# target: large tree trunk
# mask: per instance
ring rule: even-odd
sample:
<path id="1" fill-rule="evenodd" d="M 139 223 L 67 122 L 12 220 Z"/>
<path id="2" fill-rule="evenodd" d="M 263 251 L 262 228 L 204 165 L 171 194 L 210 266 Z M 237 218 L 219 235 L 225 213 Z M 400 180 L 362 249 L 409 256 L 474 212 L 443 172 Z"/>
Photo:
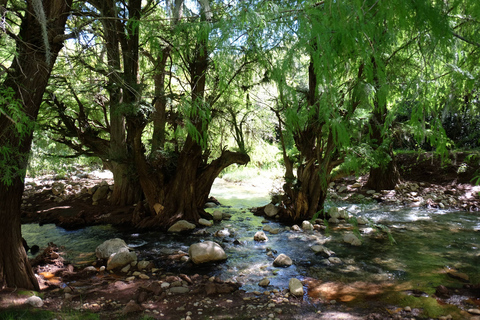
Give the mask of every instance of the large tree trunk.
<path id="1" fill-rule="evenodd" d="M 17 287 L 38 290 L 39 286 L 29 263 L 22 243 L 20 217 L 20 208 L 24 186 L 25 173 L 33 135 L 32 130 L 21 129 L 21 134 L 18 129 L 19 122 L 13 123 L 11 119 L 1 113 L 0 118 L 0 145 L 4 150 L 9 149 L 10 154 L 0 153 L 0 163 L 2 164 L 0 184 L 0 256 L 0 289 L 6 287 Z M 38 14 L 38 7 L 35 11 L 31 1 L 27 1 L 27 9 L 20 28 L 19 41 L 17 41 L 16 54 L 4 83 L 0 87 L 0 93 L 9 88 L 15 92 L 14 99 L 20 102 L 21 112 L 33 123 L 36 119 L 49 76 L 58 53 L 62 47 L 64 30 L 72 0 L 52 0 L 37 2 L 43 4 L 49 45 L 45 45 L 42 28 L 34 14 Z M 9 106 L 5 105 L 1 108 L 7 111 Z"/>
<path id="2" fill-rule="evenodd" d="M 374 102 L 374 108 L 370 122 L 371 126 L 371 138 L 377 151 L 382 159 L 379 160 L 378 166 L 370 168 L 370 173 L 369 178 L 366 184 L 366 187 L 377 191 L 384 190 L 393 190 L 401 178 L 398 170 L 397 170 L 392 147 L 392 143 L 387 141 L 383 132 L 388 111 L 387 109 L 386 102 L 381 100 L 378 93 L 380 90 L 381 84 L 378 75 L 378 67 L 376 60 L 372 56 L 372 61 L 374 76 L 374 80 L 376 91 Z M 386 146 L 383 144 L 389 144 Z"/>
<path id="3" fill-rule="evenodd" d="M 366 188 L 371 189 L 378 191 L 383 190 L 394 190 L 400 179 L 400 175 L 398 169 L 397 169 L 395 160 L 392 151 L 391 156 L 391 160 L 389 160 L 385 163 L 383 163 L 377 167 L 371 167 L 368 180 L 365 186 Z"/>

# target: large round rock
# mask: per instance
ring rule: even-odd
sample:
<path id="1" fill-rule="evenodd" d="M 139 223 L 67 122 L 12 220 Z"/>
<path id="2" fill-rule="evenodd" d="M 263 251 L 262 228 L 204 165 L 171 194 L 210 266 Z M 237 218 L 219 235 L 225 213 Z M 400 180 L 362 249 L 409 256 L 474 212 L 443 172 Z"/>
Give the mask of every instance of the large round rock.
<path id="1" fill-rule="evenodd" d="M 113 239 L 107 240 L 100 245 L 96 248 L 96 255 L 98 259 L 106 259 L 110 258 L 111 255 L 121 251 L 128 251 L 128 247 L 124 240 L 117 238 Z"/>
<path id="2" fill-rule="evenodd" d="M 218 244 L 212 241 L 204 241 L 204 242 L 192 244 L 189 249 L 189 255 L 192 261 L 196 264 L 200 264 L 210 262 L 226 260 L 227 256 L 222 247 Z"/>

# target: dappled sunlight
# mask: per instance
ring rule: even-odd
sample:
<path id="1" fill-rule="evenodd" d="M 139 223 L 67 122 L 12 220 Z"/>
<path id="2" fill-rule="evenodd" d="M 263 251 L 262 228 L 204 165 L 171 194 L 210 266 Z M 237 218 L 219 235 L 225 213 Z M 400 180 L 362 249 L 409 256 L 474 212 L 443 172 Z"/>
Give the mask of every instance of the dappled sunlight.
<path id="1" fill-rule="evenodd" d="M 360 281 L 350 283 L 334 282 L 322 282 L 321 280 L 311 279 L 312 278 L 305 280 L 308 288 L 308 296 L 313 299 L 323 299 L 340 301 L 345 302 L 349 302 L 359 298 L 372 297 L 383 293 L 388 290 L 390 292 L 395 285 L 391 282 L 375 283 Z"/>

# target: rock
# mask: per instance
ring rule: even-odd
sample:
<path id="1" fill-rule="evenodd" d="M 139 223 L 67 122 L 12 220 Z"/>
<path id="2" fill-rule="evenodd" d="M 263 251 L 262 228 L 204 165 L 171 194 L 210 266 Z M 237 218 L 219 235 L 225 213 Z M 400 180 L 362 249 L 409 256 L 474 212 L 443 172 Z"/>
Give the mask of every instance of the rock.
<path id="1" fill-rule="evenodd" d="M 272 229 L 273 228 L 269 225 L 265 225 L 263 228 L 263 231 L 268 232 L 270 232 Z"/>
<path id="2" fill-rule="evenodd" d="M 128 273 L 131 267 L 131 265 L 129 264 L 127 265 L 123 268 L 121 270 L 122 273 Z"/>
<path id="3" fill-rule="evenodd" d="M 213 208 L 217 206 L 217 204 L 213 202 L 206 202 L 205 204 L 205 208 Z"/>
<path id="4" fill-rule="evenodd" d="M 265 206 L 264 211 L 266 216 L 269 217 L 274 217 L 278 212 L 279 210 L 280 209 L 271 203 L 269 203 L 269 204 Z"/>
<path id="5" fill-rule="evenodd" d="M 328 260 L 330 263 L 335 264 L 341 264 L 342 262 L 342 260 L 340 258 L 336 257 L 329 257 Z"/>
<path id="6" fill-rule="evenodd" d="M 291 258 L 284 254 L 281 254 L 277 256 L 278 257 L 274 260 L 273 265 L 276 267 L 286 267 L 291 266 L 293 262 L 292 262 Z"/>
<path id="7" fill-rule="evenodd" d="M 230 236 L 230 233 L 228 229 L 226 227 L 225 229 L 217 230 L 219 231 L 215 232 L 214 236 L 217 237 L 221 237 L 221 238 Z"/>
<path id="8" fill-rule="evenodd" d="M 449 296 L 449 292 L 448 288 L 443 285 L 440 285 L 436 287 L 435 295 L 438 297 L 445 298 Z"/>
<path id="9" fill-rule="evenodd" d="M 31 296 L 25 300 L 25 304 L 27 304 L 33 307 L 38 308 L 42 307 L 44 303 L 42 299 L 40 297 L 36 296 Z"/>
<path id="10" fill-rule="evenodd" d="M 343 241 L 350 244 L 354 246 L 359 246 L 361 245 L 361 241 L 355 235 L 351 233 L 346 233 L 343 237 Z"/>
<path id="11" fill-rule="evenodd" d="M 361 183 L 357 183 L 359 182 L 353 184 L 352 183 L 351 188 L 358 188 L 362 187 Z"/>
<path id="12" fill-rule="evenodd" d="M 172 287 L 168 290 L 170 293 L 177 294 L 181 294 L 188 293 L 190 291 L 188 287 L 178 286 L 180 287 Z"/>
<path id="13" fill-rule="evenodd" d="M 406 306 L 404 309 L 404 311 L 409 312 L 413 311 L 412 310 L 410 306 Z"/>
<path id="14" fill-rule="evenodd" d="M 472 314 L 479 315 L 480 315 L 480 309 L 468 309 L 467 311 Z"/>
<path id="15" fill-rule="evenodd" d="M 302 231 L 300 227 L 297 225 L 293 225 L 291 228 L 292 232 L 293 231 L 299 232 Z"/>
<path id="16" fill-rule="evenodd" d="M 130 252 L 127 250 L 123 251 L 121 251 L 113 255 L 108 259 L 107 266 L 107 270 L 112 270 L 117 268 L 121 268 L 131 263 L 132 262 L 137 260 L 137 257 L 135 252 Z"/>
<path id="17" fill-rule="evenodd" d="M 314 252 L 318 254 L 322 254 L 324 256 L 329 257 L 335 254 L 334 252 L 327 248 L 322 245 L 315 245 L 310 248 L 314 251 Z"/>
<path id="18" fill-rule="evenodd" d="M 467 274 L 458 272 L 451 270 L 446 273 L 451 277 L 455 279 L 460 280 L 464 282 L 469 282 L 469 276 Z"/>
<path id="19" fill-rule="evenodd" d="M 364 225 L 368 224 L 368 220 L 366 218 L 362 217 L 357 217 L 357 224 L 360 225 Z"/>
<path id="20" fill-rule="evenodd" d="M 128 250 L 129 248 L 123 239 L 116 238 L 114 239 L 107 240 L 97 247 L 95 251 L 96 251 L 96 255 L 98 259 L 106 259 L 110 258 L 111 255 L 118 252 L 122 250 Z"/>
<path id="21" fill-rule="evenodd" d="M 330 207 L 328 211 L 328 215 L 330 218 L 334 218 L 338 219 L 340 217 L 339 208 L 337 207 Z"/>
<path id="22" fill-rule="evenodd" d="M 92 201 L 95 202 L 99 201 L 100 200 L 106 199 L 109 191 L 110 190 L 108 184 L 106 185 L 101 185 L 95 192 L 92 197 Z"/>
<path id="23" fill-rule="evenodd" d="M 195 224 L 193 224 L 185 220 L 179 220 L 168 229 L 167 232 L 171 233 L 189 231 L 195 229 Z"/>
<path id="24" fill-rule="evenodd" d="M 137 269 L 141 271 L 142 270 L 147 268 L 150 264 L 150 262 L 145 260 L 141 260 L 143 261 L 138 262 L 137 267 Z"/>
<path id="25" fill-rule="evenodd" d="M 295 278 L 291 278 L 289 281 L 289 290 L 292 295 L 297 296 L 303 296 L 304 292 L 303 287 L 303 285 L 301 281 Z"/>
<path id="26" fill-rule="evenodd" d="M 123 314 L 129 314 L 131 313 L 143 311 L 143 308 L 133 300 L 130 300 L 127 304 L 123 310 Z"/>
<path id="27" fill-rule="evenodd" d="M 213 222 L 205 219 L 204 218 L 200 218 L 202 219 L 199 219 L 198 223 L 201 225 L 209 227 L 213 225 Z"/>
<path id="28" fill-rule="evenodd" d="M 189 255 L 192 261 L 196 264 L 200 264 L 209 262 L 226 260 L 227 256 L 225 252 L 222 247 L 218 244 L 214 242 L 210 241 L 204 241 L 206 242 L 196 243 L 191 245 L 189 249 Z"/>
<path id="29" fill-rule="evenodd" d="M 88 266 L 83 269 L 83 270 L 87 272 L 97 272 L 97 269 L 93 266 Z"/>
<path id="30" fill-rule="evenodd" d="M 338 224 L 340 222 L 338 218 L 333 218 L 333 217 L 329 219 L 328 222 L 332 224 Z"/>
<path id="31" fill-rule="evenodd" d="M 226 212 L 223 212 L 222 215 L 222 219 L 227 220 L 229 220 L 232 216 L 232 215 Z"/>
<path id="32" fill-rule="evenodd" d="M 258 285 L 262 287 L 266 287 L 270 284 L 270 280 L 267 278 L 265 278 L 261 280 Z"/>
<path id="33" fill-rule="evenodd" d="M 140 273 L 139 278 L 144 280 L 148 280 L 151 278 L 147 275 L 145 274 L 141 274 Z"/>
<path id="34" fill-rule="evenodd" d="M 214 222 L 215 221 L 221 221 L 223 219 L 223 215 L 221 211 L 217 210 L 215 210 L 212 214 Z"/>
<path id="35" fill-rule="evenodd" d="M 302 229 L 305 231 L 309 231 L 314 230 L 313 225 L 309 222 L 311 221 L 303 221 L 302 224 Z"/>
<path id="36" fill-rule="evenodd" d="M 62 194 L 63 193 L 65 189 L 65 185 L 63 183 L 59 182 L 56 182 L 52 184 L 52 188 L 51 190 L 53 194 L 57 196 Z"/>
<path id="37" fill-rule="evenodd" d="M 254 238 L 255 241 L 268 241 L 268 237 L 266 235 L 263 231 L 259 231 L 255 233 Z"/>

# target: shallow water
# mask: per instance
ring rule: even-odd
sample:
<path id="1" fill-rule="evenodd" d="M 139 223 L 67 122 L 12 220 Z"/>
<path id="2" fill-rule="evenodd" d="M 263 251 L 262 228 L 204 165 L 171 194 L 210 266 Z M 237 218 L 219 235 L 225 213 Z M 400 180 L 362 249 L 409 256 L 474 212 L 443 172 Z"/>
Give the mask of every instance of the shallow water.
<path id="1" fill-rule="evenodd" d="M 342 299 L 348 301 L 348 297 L 385 290 L 408 290 L 413 289 L 433 293 L 437 285 L 462 286 L 461 282 L 448 276 L 446 271 L 453 270 L 467 274 L 471 283 L 480 283 L 480 215 L 476 213 L 410 208 L 385 207 L 377 205 L 365 205 L 327 204 L 344 206 L 350 214 L 364 216 L 374 223 L 387 226 L 397 244 L 392 244 L 386 235 L 367 226 L 359 229 L 362 236 L 362 246 L 356 248 L 342 242 L 344 232 L 351 232 L 351 225 L 344 223 L 337 226 L 330 225 L 328 232 L 302 232 L 284 231 L 285 226 L 275 222 L 267 222 L 274 228 L 282 228 L 279 234 L 267 234 L 269 241 L 260 243 L 253 240 L 253 234 L 264 227 L 263 218 L 254 216 L 247 208 L 268 204 L 269 200 L 268 187 L 259 185 L 255 188 L 235 185 L 218 180 L 210 193 L 222 203 L 222 207 L 207 210 L 220 210 L 231 214 L 232 218 L 190 235 L 168 235 L 157 232 L 136 233 L 126 232 L 107 226 L 94 226 L 75 231 L 66 231 L 53 225 L 22 225 L 22 232 L 28 243 L 44 247 L 50 242 L 63 246 L 67 259 L 78 266 L 93 260 L 95 248 L 105 240 L 117 237 L 123 238 L 130 247 L 134 248 L 141 259 L 153 260 L 158 266 L 170 271 L 180 271 L 186 273 L 202 273 L 240 282 L 246 291 L 264 291 L 256 284 L 265 277 L 269 278 L 273 287 L 282 289 L 288 287 L 288 280 L 293 277 L 303 279 L 314 278 L 316 282 L 309 286 L 311 296 L 333 299 L 329 292 L 345 290 Z M 186 252 L 191 244 L 203 240 L 213 240 L 222 244 L 228 256 L 227 262 L 199 267 L 184 263 L 169 265 L 163 259 L 164 255 L 176 253 L 180 250 Z M 342 262 L 338 264 L 328 262 L 324 257 L 314 254 L 310 247 L 315 244 L 322 244 L 334 252 Z M 267 256 L 267 249 L 279 254 L 284 253 L 292 258 L 294 265 L 287 268 L 272 267 L 273 258 Z M 231 235 L 225 238 L 216 238 L 212 234 L 226 227 Z M 349 286 L 344 289 L 338 287 Z"/>

